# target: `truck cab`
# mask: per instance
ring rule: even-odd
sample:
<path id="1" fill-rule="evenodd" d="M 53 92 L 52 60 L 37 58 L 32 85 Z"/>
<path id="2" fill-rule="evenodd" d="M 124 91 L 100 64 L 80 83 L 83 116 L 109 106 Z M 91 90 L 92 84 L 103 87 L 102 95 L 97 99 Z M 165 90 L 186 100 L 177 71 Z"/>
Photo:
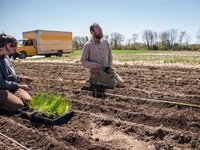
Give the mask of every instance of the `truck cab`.
<path id="1" fill-rule="evenodd" d="M 25 59 L 27 56 L 32 56 L 36 55 L 36 43 L 34 39 L 21 39 L 23 40 L 18 40 L 18 44 L 17 51 L 20 55 L 19 54 L 19 58 Z"/>

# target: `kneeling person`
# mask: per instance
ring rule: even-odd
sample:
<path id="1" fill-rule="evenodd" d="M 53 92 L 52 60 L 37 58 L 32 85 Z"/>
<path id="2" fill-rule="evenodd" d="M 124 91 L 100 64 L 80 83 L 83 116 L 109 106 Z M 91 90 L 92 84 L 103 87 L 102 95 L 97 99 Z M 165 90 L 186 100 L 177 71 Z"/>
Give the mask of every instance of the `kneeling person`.
<path id="1" fill-rule="evenodd" d="M 30 89 L 27 84 L 29 84 L 32 80 L 31 78 L 27 77 L 21 77 L 17 75 L 16 74 L 12 65 L 9 59 L 9 55 L 11 55 L 15 53 L 17 45 L 17 40 L 13 37 L 8 35 L 2 34 L 0 34 L 0 108 L 10 112 L 14 112 L 18 109 L 24 106 L 24 103 L 27 103 L 31 98 L 27 91 L 28 90 Z"/>
<path id="2" fill-rule="evenodd" d="M 110 88 L 113 88 L 117 86 L 120 87 L 124 87 L 124 82 L 120 76 L 112 69 L 112 53 L 107 40 L 103 39 L 103 33 L 101 27 L 96 23 L 95 23 L 90 26 L 90 32 L 92 36 L 90 40 L 85 43 L 83 47 L 81 61 L 83 66 L 84 66 L 89 69 L 90 69 L 90 82 L 94 84 L 102 84 Z"/>

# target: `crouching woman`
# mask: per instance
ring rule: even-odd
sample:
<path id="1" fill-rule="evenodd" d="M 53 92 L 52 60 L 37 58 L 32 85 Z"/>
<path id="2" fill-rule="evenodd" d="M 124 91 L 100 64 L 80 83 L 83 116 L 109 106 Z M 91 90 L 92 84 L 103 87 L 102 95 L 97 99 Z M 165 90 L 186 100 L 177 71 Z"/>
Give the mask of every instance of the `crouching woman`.
<path id="1" fill-rule="evenodd" d="M 31 100 L 31 96 L 28 94 L 27 90 L 31 89 L 26 85 L 32 81 L 33 80 L 28 77 L 21 77 L 17 75 L 16 74 L 8 56 L 14 54 L 16 50 L 17 46 L 17 40 L 13 37 L 8 35 L 2 34 L 0 34 L 0 108 L 10 112 L 14 112 L 16 111 L 20 108 L 24 106 L 24 104 Z M 24 84 L 20 84 L 22 80 Z"/>

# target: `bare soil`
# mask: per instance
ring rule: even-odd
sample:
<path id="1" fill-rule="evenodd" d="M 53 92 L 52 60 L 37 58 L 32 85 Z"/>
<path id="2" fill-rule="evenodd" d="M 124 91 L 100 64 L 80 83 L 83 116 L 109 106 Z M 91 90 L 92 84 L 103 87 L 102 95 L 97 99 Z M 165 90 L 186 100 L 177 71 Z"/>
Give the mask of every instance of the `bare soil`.
<path id="1" fill-rule="evenodd" d="M 21 117 L 19 113 L 13 114 L 9 114 L 1 110 L 0 113 L 0 132 L 10 137 L 29 149 L 54 150 L 66 150 L 70 149 L 85 150 L 179 150 L 185 149 L 192 150 L 200 150 L 200 69 L 196 68 L 172 67 L 164 66 L 130 65 L 115 65 L 116 70 L 124 80 L 127 86 L 124 88 L 106 89 L 104 97 L 96 98 L 94 92 L 80 89 L 85 85 L 90 73 L 78 63 L 57 63 L 35 62 L 14 62 L 16 73 L 26 75 L 31 77 L 35 80 L 31 83 L 32 90 L 29 92 L 33 95 L 39 92 L 52 92 L 61 94 L 73 102 L 73 108 L 75 115 L 66 123 L 59 125 L 50 126 L 39 122 L 32 122 L 29 120 Z M 24 149 L 0 135 L 0 149 Z"/>

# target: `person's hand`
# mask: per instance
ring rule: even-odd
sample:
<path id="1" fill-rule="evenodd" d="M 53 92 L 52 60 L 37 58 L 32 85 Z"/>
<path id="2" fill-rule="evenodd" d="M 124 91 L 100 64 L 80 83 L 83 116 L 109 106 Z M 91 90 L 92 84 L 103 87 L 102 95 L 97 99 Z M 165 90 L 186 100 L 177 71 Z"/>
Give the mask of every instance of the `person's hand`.
<path id="1" fill-rule="evenodd" d="M 91 70 L 92 73 L 95 74 L 100 74 L 100 73 L 102 69 L 102 65 L 98 64 L 95 64 Z"/>
<path id="2" fill-rule="evenodd" d="M 100 74 L 101 70 L 100 72 L 100 69 L 93 68 L 92 71 L 91 69 L 92 74 Z"/>
<path id="3" fill-rule="evenodd" d="M 31 89 L 28 85 L 24 84 L 19 84 L 18 87 L 23 89 L 26 90 L 26 91 Z"/>
<path id="4" fill-rule="evenodd" d="M 103 65 L 97 64 L 96 63 L 94 69 L 99 70 L 101 70 L 102 66 Z"/>
<path id="5" fill-rule="evenodd" d="M 26 83 L 29 84 L 33 81 L 30 77 L 24 76 L 25 77 L 21 77 L 21 81 Z"/>
<path id="6" fill-rule="evenodd" d="M 109 67 L 105 67 L 104 69 L 104 73 L 105 72 L 109 74 L 112 74 L 114 72 L 113 68 Z"/>
<path id="7" fill-rule="evenodd" d="M 107 73 L 108 74 L 112 73 L 111 72 L 111 68 L 109 67 L 105 67 L 103 71 Z"/>

